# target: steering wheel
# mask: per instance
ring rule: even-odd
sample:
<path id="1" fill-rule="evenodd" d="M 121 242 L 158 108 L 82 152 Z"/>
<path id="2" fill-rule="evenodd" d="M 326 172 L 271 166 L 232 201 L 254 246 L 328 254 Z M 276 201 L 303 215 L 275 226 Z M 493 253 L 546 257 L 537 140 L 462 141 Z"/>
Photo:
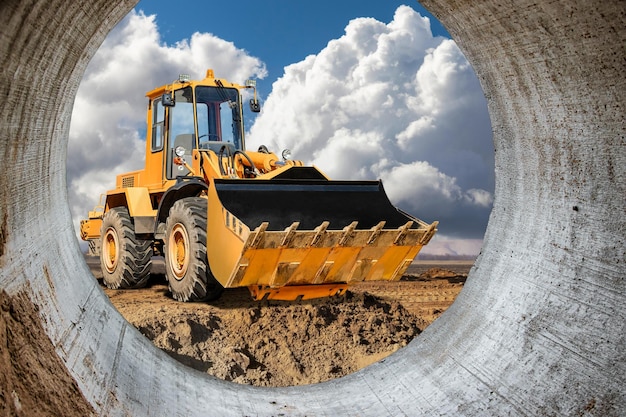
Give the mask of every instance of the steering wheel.
<path id="1" fill-rule="evenodd" d="M 228 159 L 227 164 L 227 165 L 230 169 L 231 165 L 231 162 L 230 162 L 233 156 L 231 152 L 229 147 L 225 145 L 222 145 L 218 154 L 218 163 L 220 171 L 220 174 L 224 176 L 228 175 L 228 173 L 224 171 L 223 161 L 223 157 L 225 152 L 226 151 Z"/>

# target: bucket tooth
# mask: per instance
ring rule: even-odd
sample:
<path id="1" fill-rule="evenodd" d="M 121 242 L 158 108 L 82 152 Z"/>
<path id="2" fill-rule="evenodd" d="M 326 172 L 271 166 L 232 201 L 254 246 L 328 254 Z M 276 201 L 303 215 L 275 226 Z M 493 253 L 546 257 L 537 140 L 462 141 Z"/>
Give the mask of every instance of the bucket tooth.
<path id="1" fill-rule="evenodd" d="M 344 227 L 343 232 L 344 232 L 338 244 L 339 246 L 343 246 L 347 244 L 348 240 L 352 237 L 354 230 L 355 230 L 358 223 L 357 221 L 353 221 L 349 226 Z"/>
<path id="2" fill-rule="evenodd" d="M 255 249 L 262 243 L 265 232 L 269 225 L 269 223 L 267 222 L 262 222 L 254 231 L 255 235 L 253 239 L 247 247 L 246 249 L 250 248 L 251 249 Z"/>
<path id="3" fill-rule="evenodd" d="M 285 247 L 289 245 L 295 234 L 296 230 L 298 227 L 300 223 L 298 222 L 293 222 L 290 226 L 285 229 L 283 238 L 280 245 L 281 247 Z"/>
<path id="4" fill-rule="evenodd" d="M 234 276 L 228 284 L 228 286 L 237 286 L 243 279 L 245 275 L 248 268 L 248 264 L 240 264 L 238 267 L 236 272 Z"/>
<path id="5" fill-rule="evenodd" d="M 436 228 L 438 224 L 438 221 L 436 221 L 429 225 L 428 225 L 427 229 L 422 237 L 419 242 L 419 244 L 423 246 L 427 244 L 430 240 L 436 231 L 437 230 Z"/>
<path id="6" fill-rule="evenodd" d="M 318 226 L 314 229 L 315 234 L 313 236 L 310 243 L 309 242 L 309 247 L 316 247 L 322 237 L 327 229 L 330 223 L 329 221 L 324 221 Z"/>
<path id="7" fill-rule="evenodd" d="M 399 244 L 404 237 L 407 233 L 410 228 L 413 224 L 413 221 L 409 221 L 396 230 L 399 232 L 395 239 L 393 243 L 395 245 Z"/>
<path id="8" fill-rule="evenodd" d="M 317 272 L 313 281 L 314 284 L 319 284 L 323 283 L 326 279 L 331 269 L 334 265 L 334 261 L 326 261 Z"/>
<path id="9" fill-rule="evenodd" d="M 367 241 L 367 245 L 371 245 L 378 237 L 380 235 L 381 231 L 386 223 L 386 221 L 381 221 L 375 226 L 371 229 L 371 234 Z"/>
<path id="10" fill-rule="evenodd" d="M 274 275 L 271 281 L 270 286 L 275 287 L 282 286 L 286 284 L 295 271 L 300 265 L 300 262 L 286 262 L 278 264 Z"/>
<path id="11" fill-rule="evenodd" d="M 367 277 L 371 270 L 376 264 L 377 260 L 373 259 L 358 259 L 355 263 L 351 271 L 347 282 L 358 281 L 363 281 Z"/>
<path id="12" fill-rule="evenodd" d="M 399 280 L 408 268 L 412 262 L 413 258 L 409 259 L 405 259 L 397 268 L 394 272 L 393 275 L 393 281 L 395 281 Z"/>

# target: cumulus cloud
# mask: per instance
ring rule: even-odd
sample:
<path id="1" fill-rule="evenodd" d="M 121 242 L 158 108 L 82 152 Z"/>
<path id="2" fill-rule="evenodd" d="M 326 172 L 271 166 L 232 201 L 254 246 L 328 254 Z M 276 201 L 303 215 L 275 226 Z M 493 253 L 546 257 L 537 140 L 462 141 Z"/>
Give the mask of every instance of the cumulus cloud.
<path id="1" fill-rule="evenodd" d="M 381 179 L 391 200 L 401 208 L 427 221 L 440 220 L 440 237 L 451 251 L 451 238 L 471 239 L 473 250 L 469 253 L 477 253 L 491 207 L 494 178 L 493 145 L 485 98 L 472 68 L 452 40 L 432 35 L 429 20 L 407 6 L 401 6 L 396 11 L 393 21 L 386 24 L 370 18 L 359 18 L 350 22 L 341 38 L 330 41 L 325 49 L 285 68 L 284 75 L 275 82 L 260 115 L 250 130 L 247 141 L 249 149 L 264 144 L 275 150 L 290 148 L 294 157 L 314 164 L 336 179 Z M 469 245 L 459 244 L 466 251 Z"/>
<path id="2" fill-rule="evenodd" d="M 233 44 L 208 33 L 194 33 L 189 40 L 183 40 L 173 45 L 167 45 L 161 41 L 154 16 L 146 16 L 141 12 L 133 11 L 125 17 L 107 37 L 88 65 L 75 99 L 68 147 L 67 176 L 70 204 L 76 225 L 96 203 L 99 195 L 115 186 L 115 175 L 143 168 L 145 159 L 145 126 L 147 102 L 145 93 L 153 88 L 173 81 L 172 74 L 187 73 L 196 79 L 203 78 L 207 68 L 213 68 L 219 76 L 241 83 L 248 78 L 264 78 L 267 74 L 264 63 Z"/>
<path id="3" fill-rule="evenodd" d="M 371 18 L 357 18 L 348 24 L 343 37 L 330 41 L 323 50 L 285 68 L 283 76 L 274 83 L 260 115 L 248 133 L 247 142 L 249 150 L 263 144 L 276 151 L 290 147 L 294 157 L 316 165 L 335 179 L 382 179 L 390 199 L 404 210 L 427 221 L 440 220 L 440 233 L 425 252 L 478 253 L 493 198 L 493 152 L 490 124 L 482 91 L 472 69 L 452 40 L 432 36 L 429 20 L 405 5 L 397 9 L 393 21 L 386 24 Z M 202 78 L 207 68 L 214 68 L 218 75 L 240 83 L 249 78 L 264 78 L 267 74 L 264 63 L 228 42 L 207 33 L 195 33 L 188 39 L 168 46 L 161 39 L 154 17 L 133 11 L 111 32 L 88 66 L 75 101 L 68 150 L 68 183 L 70 203 L 76 223 L 93 207 L 99 194 L 115 186 L 115 175 L 144 167 L 146 91 L 172 81 L 172 74 L 188 73 L 194 78 Z"/>

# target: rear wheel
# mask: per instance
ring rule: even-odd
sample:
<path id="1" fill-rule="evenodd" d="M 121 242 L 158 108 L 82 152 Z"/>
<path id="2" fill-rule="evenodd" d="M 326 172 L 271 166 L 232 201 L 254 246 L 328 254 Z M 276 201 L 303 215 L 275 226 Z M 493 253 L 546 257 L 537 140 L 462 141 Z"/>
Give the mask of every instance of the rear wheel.
<path id="1" fill-rule="evenodd" d="M 123 207 L 116 207 L 104 213 L 101 229 L 101 244 L 100 257 L 104 283 L 110 289 L 127 288 L 139 288 L 145 286 L 149 278 L 152 254 L 152 240 L 138 239 L 135 234 L 134 227 L 127 209 Z"/>
<path id="2" fill-rule="evenodd" d="M 221 295 L 223 288 L 211 274 L 207 261 L 206 242 L 207 230 L 207 200 L 199 197 L 189 197 L 177 201 L 172 207 L 166 222 L 165 257 L 166 274 L 172 296 L 179 301 L 200 301 L 215 300 Z"/>

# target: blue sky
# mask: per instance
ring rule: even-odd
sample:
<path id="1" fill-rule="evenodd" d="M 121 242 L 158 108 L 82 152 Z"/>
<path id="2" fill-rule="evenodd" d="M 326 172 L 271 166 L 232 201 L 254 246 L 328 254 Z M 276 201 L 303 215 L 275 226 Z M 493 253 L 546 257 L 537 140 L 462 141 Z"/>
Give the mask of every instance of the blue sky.
<path id="1" fill-rule="evenodd" d="M 265 2 L 230 1 L 226 11 L 209 2 L 167 2 L 160 0 L 146 0 L 139 3 L 109 34 L 87 67 L 75 100 L 68 151 L 67 179 L 70 205 L 76 225 L 97 202 L 98 195 L 115 186 L 115 175 L 144 168 L 146 91 L 175 80 L 181 72 L 202 79 L 207 68 L 214 68 L 216 76 L 240 83 L 249 78 L 257 78 L 263 111 L 254 119 L 247 118 L 246 147 L 255 150 L 261 143 L 273 151 L 291 148 L 293 158 L 318 167 L 333 179 L 382 180 L 388 196 L 396 206 L 427 222 L 440 221 L 439 232 L 423 253 L 476 255 L 479 251 L 493 201 L 494 177 L 494 152 L 486 100 L 471 66 L 443 28 L 417 3 L 358 1 L 300 3 L 277 0 Z"/>
<path id="2" fill-rule="evenodd" d="M 371 17 L 383 22 L 391 21 L 398 6 L 405 4 L 410 6 L 424 16 L 431 17 L 431 27 L 434 34 L 449 37 L 444 27 L 422 6 L 417 2 L 389 0 L 383 1 L 368 1 L 350 0 L 305 2 L 284 0 L 230 0 L 227 7 L 223 7 L 224 3 L 185 0 L 174 2 L 162 0 L 143 0 L 137 4 L 136 9 L 142 10 L 147 14 L 156 14 L 162 39 L 169 44 L 190 37 L 193 32 L 209 32 L 225 40 L 232 42 L 252 55 L 260 58 L 265 62 L 268 72 L 267 82 L 259 83 L 259 91 L 269 94 L 273 81 L 283 75 L 283 68 L 288 65 L 303 60 L 307 55 L 316 54 L 325 47 L 330 40 L 342 36 L 347 23 L 354 18 Z"/>

